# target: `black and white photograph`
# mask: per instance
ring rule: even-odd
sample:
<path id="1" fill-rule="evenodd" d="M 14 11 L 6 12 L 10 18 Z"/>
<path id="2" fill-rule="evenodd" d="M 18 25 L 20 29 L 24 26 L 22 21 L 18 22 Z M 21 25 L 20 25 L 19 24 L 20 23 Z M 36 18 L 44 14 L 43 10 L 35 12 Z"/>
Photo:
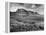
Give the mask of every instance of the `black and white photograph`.
<path id="1" fill-rule="evenodd" d="M 10 24 L 9 22 L 10 27 L 9 25 L 10 29 L 10 32 L 22 32 L 35 31 L 44 31 L 44 4 L 40 4 L 28 3 L 21 3 L 13 2 L 8 3 L 10 4 L 9 7 L 9 11 L 10 17 L 8 18 L 10 18 L 9 20 Z"/>

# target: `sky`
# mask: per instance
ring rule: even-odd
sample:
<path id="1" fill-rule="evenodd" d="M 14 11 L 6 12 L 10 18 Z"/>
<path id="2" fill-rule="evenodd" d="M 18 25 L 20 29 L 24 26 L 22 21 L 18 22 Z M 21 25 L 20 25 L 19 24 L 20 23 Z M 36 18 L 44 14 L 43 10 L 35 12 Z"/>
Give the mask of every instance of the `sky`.
<path id="1" fill-rule="evenodd" d="M 34 4 L 24 3 L 10 3 L 10 11 L 15 12 L 16 12 L 17 9 L 24 8 L 24 9 L 32 11 L 37 12 L 42 15 L 44 14 L 44 5 L 42 4 L 36 4 L 38 5 Z"/>

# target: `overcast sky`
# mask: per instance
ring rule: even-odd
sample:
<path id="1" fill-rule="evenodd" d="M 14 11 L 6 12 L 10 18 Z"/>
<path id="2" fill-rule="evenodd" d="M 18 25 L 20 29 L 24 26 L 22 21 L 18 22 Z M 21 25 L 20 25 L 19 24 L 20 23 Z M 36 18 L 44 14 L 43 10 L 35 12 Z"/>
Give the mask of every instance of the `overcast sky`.
<path id="1" fill-rule="evenodd" d="M 44 5 L 40 4 L 34 5 L 36 4 L 32 4 L 20 3 L 10 3 L 10 11 L 14 12 L 15 10 L 15 13 L 18 8 L 23 8 L 29 10 L 36 12 L 38 12 L 40 14 L 44 14 Z"/>

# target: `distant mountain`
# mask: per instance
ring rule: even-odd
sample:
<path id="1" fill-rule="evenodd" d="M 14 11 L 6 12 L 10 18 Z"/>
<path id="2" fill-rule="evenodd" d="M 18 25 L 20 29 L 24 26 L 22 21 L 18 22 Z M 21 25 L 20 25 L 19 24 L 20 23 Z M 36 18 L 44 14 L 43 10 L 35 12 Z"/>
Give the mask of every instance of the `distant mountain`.
<path id="1" fill-rule="evenodd" d="M 19 9 L 15 12 L 17 13 L 24 14 L 30 14 L 28 13 L 33 14 L 39 14 L 37 12 L 29 11 L 25 9 Z"/>

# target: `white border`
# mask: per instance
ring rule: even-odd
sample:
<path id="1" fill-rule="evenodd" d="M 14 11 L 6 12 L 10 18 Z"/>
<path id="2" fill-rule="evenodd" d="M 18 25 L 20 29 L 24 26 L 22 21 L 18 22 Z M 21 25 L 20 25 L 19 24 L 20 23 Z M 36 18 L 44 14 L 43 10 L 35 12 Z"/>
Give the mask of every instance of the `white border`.
<path id="1" fill-rule="evenodd" d="M 10 13 L 9 9 L 10 3 L 8 2 L 8 32 L 10 32 L 10 14 L 9 13 Z"/>

